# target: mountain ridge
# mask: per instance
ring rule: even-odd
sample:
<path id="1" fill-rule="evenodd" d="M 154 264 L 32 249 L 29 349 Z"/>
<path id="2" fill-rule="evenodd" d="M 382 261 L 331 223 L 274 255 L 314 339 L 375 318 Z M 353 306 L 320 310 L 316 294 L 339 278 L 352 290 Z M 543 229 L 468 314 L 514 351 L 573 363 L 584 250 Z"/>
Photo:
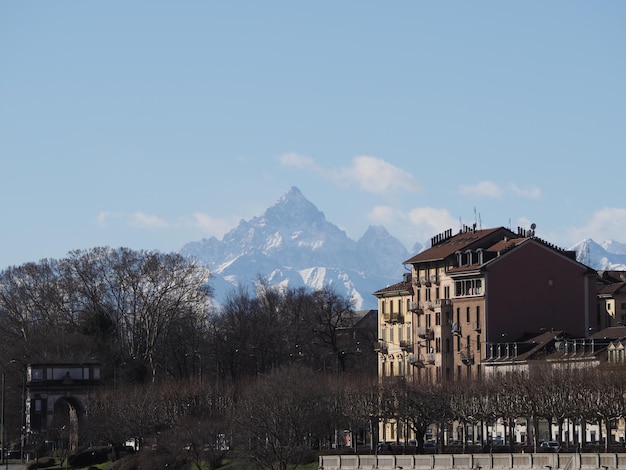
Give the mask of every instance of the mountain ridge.
<path id="1" fill-rule="evenodd" d="M 293 186 L 260 216 L 240 221 L 237 226 L 225 234 L 221 241 L 214 236 L 185 244 L 179 252 L 209 268 L 216 302 L 220 305 L 232 290 L 239 286 L 253 290 L 260 276 L 265 278 L 271 285 L 283 287 L 306 287 L 318 289 L 330 284 L 341 294 L 353 300 L 355 309 L 377 309 L 377 300 L 372 292 L 401 281 L 405 269 L 402 263 L 412 255 L 423 250 L 428 244 L 416 243 L 411 252 L 382 226 L 370 226 L 358 240 L 353 240 L 341 229 L 327 220 L 323 212 L 307 199 L 297 187 Z M 599 244 L 587 238 L 569 249 L 576 251 L 578 261 L 597 270 L 626 270 L 626 245 L 612 240 Z"/>
<path id="2" fill-rule="evenodd" d="M 179 252 L 184 256 L 193 258 L 210 269 L 217 303 L 222 303 L 228 292 L 238 285 L 253 289 L 259 276 L 263 276 L 273 285 L 285 287 L 306 286 L 316 290 L 330 283 L 339 293 L 353 299 L 355 309 L 377 309 L 376 298 L 371 294 L 380 288 L 397 282 L 404 270 L 402 263 L 411 253 L 382 226 L 370 226 L 357 241 L 350 239 L 346 232 L 326 220 L 324 213 L 304 197 L 297 187 L 293 186 L 261 215 L 242 221 L 233 229 L 224 235 L 222 242 L 213 237 L 184 245 Z"/>

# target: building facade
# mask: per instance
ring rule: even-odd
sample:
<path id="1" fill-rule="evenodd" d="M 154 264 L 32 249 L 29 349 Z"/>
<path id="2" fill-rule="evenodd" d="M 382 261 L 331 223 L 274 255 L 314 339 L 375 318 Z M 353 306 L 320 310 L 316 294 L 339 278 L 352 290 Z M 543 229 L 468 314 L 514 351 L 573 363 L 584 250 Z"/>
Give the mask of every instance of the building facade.
<path id="1" fill-rule="evenodd" d="M 449 230 L 431 239 L 431 247 L 403 262 L 411 270 L 402 283 L 375 292 L 379 303 L 379 375 L 383 381 L 399 376 L 412 381 L 438 383 L 448 381 L 479 378 L 483 376 L 482 363 L 488 356 L 491 344 L 512 341 L 529 333 L 550 330 L 566 330 L 579 337 L 584 337 L 596 330 L 602 322 L 596 304 L 597 273 L 575 259 L 575 252 L 563 250 L 535 237 L 532 230 L 518 229 L 517 233 L 506 228 L 480 229 L 465 227 L 456 234 Z"/>
<path id="2" fill-rule="evenodd" d="M 25 429 L 29 443 L 37 443 L 41 445 L 45 442 L 52 442 L 54 446 L 72 449 L 77 448 L 80 437 L 80 431 L 86 419 L 89 397 L 101 384 L 100 372 L 101 368 L 100 364 L 94 363 L 82 364 L 37 363 L 28 365 L 26 369 L 25 396 Z"/>

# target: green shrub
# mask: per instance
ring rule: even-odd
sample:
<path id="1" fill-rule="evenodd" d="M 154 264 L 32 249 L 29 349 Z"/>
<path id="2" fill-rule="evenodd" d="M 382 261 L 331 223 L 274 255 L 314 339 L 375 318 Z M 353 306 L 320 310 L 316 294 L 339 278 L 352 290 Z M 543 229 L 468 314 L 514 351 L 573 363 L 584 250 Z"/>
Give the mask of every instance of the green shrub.
<path id="1" fill-rule="evenodd" d="M 97 448 L 90 448 L 69 456 L 68 461 L 69 465 L 73 467 L 82 467 L 91 466 L 102 463 L 107 462 L 109 453 L 111 452 L 111 448 L 107 447 L 101 447 Z"/>
<path id="2" fill-rule="evenodd" d="M 31 462 L 27 465 L 27 470 L 32 470 L 51 467 L 56 465 L 58 463 L 54 457 L 43 457 Z"/>

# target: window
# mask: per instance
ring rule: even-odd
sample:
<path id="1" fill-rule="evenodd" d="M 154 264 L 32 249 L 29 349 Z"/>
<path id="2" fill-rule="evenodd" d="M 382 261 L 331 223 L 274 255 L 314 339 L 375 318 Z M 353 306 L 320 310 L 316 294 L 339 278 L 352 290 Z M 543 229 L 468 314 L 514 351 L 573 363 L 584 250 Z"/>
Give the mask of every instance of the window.
<path id="1" fill-rule="evenodd" d="M 479 351 L 481 350 L 481 336 L 479 335 L 477 335 L 477 340 L 476 338 L 477 343 L 476 346 L 476 350 Z"/>
<path id="2" fill-rule="evenodd" d="M 426 300 L 427 302 L 431 301 L 431 290 L 432 289 L 428 288 L 425 290 L 426 294 Z"/>
<path id="3" fill-rule="evenodd" d="M 466 322 L 469 323 L 470 323 L 471 319 L 470 318 L 470 307 L 467 307 L 466 310 Z"/>
<path id="4" fill-rule="evenodd" d="M 445 286 L 444 289 L 444 297 L 445 299 L 449 299 L 450 297 L 450 286 Z"/>
<path id="5" fill-rule="evenodd" d="M 438 311 L 435 313 L 436 319 L 436 325 L 441 325 L 441 313 L 442 312 Z"/>
<path id="6" fill-rule="evenodd" d="M 476 320 L 477 324 L 480 324 L 480 306 L 477 306 L 476 309 Z"/>
<path id="7" fill-rule="evenodd" d="M 470 279 L 466 280 L 455 281 L 455 296 L 457 297 L 482 295 L 482 279 Z"/>

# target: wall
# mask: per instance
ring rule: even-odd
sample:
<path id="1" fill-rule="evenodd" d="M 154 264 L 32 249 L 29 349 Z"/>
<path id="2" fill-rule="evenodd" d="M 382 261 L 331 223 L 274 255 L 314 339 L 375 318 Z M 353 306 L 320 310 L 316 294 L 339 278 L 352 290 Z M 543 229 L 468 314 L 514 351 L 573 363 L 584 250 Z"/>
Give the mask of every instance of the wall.
<path id="1" fill-rule="evenodd" d="M 535 454 L 527 453 L 498 453 L 496 454 L 441 454 L 419 455 L 328 455 L 319 457 L 319 470 L 387 469 L 392 470 L 419 470 L 438 469 L 442 470 L 461 469 L 531 469 L 552 470 L 601 469 L 605 470 L 626 469 L 626 454 L 598 453 L 539 453 Z"/>

